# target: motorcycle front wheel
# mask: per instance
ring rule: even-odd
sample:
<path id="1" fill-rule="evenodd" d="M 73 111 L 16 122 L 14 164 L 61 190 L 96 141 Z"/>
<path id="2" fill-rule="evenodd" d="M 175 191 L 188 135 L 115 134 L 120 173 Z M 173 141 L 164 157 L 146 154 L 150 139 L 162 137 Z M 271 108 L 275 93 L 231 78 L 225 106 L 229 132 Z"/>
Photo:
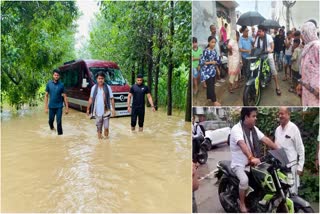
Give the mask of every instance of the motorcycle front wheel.
<path id="1" fill-rule="evenodd" d="M 258 93 L 256 93 L 256 90 L 254 84 L 250 85 L 246 85 L 244 90 L 243 99 L 243 105 L 246 106 L 255 106 L 259 105 L 261 97 L 261 90 L 259 86 L 258 89 Z"/>
<path id="2" fill-rule="evenodd" d="M 295 208 L 295 213 L 314 213 L 314 210 L 310 207 L 298 207 L 300 208 Z"/>
<path id="3" fill-rule="evenodd" d="M 227 178 L 223 178 L 220 183 L 218 191 L 219 197 L 220 202 L 224 210 L 228 213 L 235 213 L 239 212 L 238 208 L 237 197 L 238 199 L 238 187 L 233 185 L 232 184 Z M 236 190 L 237 192 L 235 192 L 235 188 Z"/>

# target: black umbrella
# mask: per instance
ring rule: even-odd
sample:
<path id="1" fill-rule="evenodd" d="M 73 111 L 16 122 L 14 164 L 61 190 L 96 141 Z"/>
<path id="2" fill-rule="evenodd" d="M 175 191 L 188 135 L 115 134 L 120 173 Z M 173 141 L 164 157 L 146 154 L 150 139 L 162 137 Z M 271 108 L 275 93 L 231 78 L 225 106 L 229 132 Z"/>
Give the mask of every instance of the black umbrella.
<path id="1" fill-rule="evenodd" d="M 255 11 L 250 11 L 245 13 L 240 16 L 237 22 L 238 25 L 245 26 L 252 26 L 261 24 L 265 19 L 261 14 Z"/>
<path id="2" fill-rule="evenodd" d="M 264 20 L 260 25 L 264 26 L 264 27 L 272 29 L 279 28 L 281 27 L 277 21 L 273 20 L 266 19 L 268 20 Z"/>

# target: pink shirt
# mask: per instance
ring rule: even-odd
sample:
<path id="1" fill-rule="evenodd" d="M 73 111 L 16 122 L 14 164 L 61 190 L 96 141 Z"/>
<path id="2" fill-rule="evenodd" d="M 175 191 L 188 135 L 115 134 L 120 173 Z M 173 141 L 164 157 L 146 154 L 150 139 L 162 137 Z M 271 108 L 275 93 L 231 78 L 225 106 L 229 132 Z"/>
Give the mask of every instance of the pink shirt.
<path id="1" fill-rule="evenodd" d="M 220 30 L 220 35 L 222 36 L 223 42 L 226 42 L 227 38 L 227 34 L 226 29 L 222 26 Z"/>

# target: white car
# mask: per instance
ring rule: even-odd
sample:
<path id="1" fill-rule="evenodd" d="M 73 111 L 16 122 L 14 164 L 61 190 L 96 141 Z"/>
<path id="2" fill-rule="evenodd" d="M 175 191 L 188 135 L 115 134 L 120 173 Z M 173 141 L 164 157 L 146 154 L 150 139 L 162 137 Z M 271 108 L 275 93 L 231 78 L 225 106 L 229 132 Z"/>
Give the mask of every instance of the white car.
<path id="1" fill-rule="evenodd" d="M 206 130 L 205 133 L 205 137 L 210 139 L 211 141 L 212 146 L 219 145 L 217 144 L 228 143 L 229 145 L 229 135 L 230 137 L 231 128 L 229 124 L 225 121 L 204 121 L 200 123 L 204 128 Z"/>

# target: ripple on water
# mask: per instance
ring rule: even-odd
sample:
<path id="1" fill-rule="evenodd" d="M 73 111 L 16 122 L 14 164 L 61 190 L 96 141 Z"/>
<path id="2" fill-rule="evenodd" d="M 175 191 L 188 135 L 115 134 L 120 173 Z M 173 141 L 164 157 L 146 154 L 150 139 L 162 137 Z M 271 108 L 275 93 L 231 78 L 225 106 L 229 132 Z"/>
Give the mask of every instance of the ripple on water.
<path id="1" fill-rule="evenodd" d="M 97 140 L 96 129 L 94 120 L 90 120 L 81 112 L 70 110 L 70 114 L 63 116 L 64 136 L 57 136 L 56 132 L 49 130 L 47 114 L 38 111 L 18 117 L 13 117 L 3 122 L 2 131 L 2 211 L 7 212 L 190 212 L 191 184 L 191 141 L 189 136 L 191 125 L 174 116 L 168 117 L 162 112 L 153 113 L 147 109 L 144 133 L 130 131 L 130 117 L 112 118 L 110 122 L 110 135 L 108 139 Z"/>

